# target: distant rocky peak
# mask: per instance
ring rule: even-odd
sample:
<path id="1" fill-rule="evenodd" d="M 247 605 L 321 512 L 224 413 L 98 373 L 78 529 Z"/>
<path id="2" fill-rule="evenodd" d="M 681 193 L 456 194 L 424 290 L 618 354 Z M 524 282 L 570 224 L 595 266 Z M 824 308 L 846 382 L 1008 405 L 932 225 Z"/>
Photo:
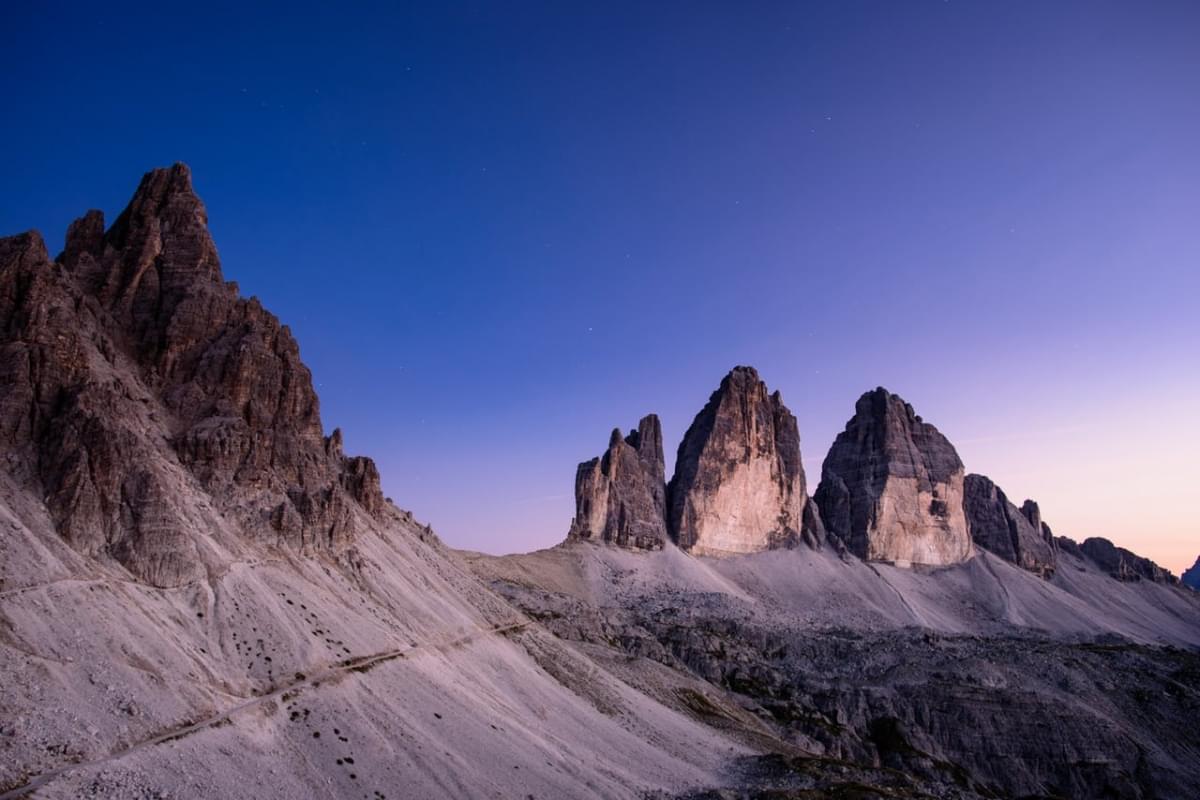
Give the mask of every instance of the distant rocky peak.
<path id="1" fill-rule="evenodd" d="M 605 454 L 578 465 L 575 486 L 576 512 L 567 539 L 600 541 L 634 549 L 660 549 L 667 538 L 665 507 L 665 484 L 661 426 L 656 414 L 643 417 L 636 429 L 624 437 L 620 428 L 613 429 Z"/>
<path id="2" fill-rule="evenodd" d="M 1117 546 L 1110 540 L 1100 537 L 1093 537 L 1086 539 L 1078 545 L 1072 540 L 1059 537 L 1058 542 L 1063 548 L 1078 555 L 1088 558 L 1118 580 L 1129 582 L 1147 580 L 1158 583 L 1175 584 L 1180 581 L 1173 574 L 1150 559 L 1140 556 L 1125 548 Z"/>
<path id="3" fill-rule="evenodd" d="M 808 497 L 800 455 L 799 427 L 778 391 L 771 394 L 753 367 L 737 366 L 726 375 L 692 423 L 679 447 L 675 472 L 668 489 L 670 528 L 680 546 L 698 554 L 723 555 L 794 546 L 803 541 L 818 547 L 824 538 L 819 518 Z"/>
<path id="4" fill-rule="evenodd" d="M 171 167 L 154 169 L 144 175 L 130 202 L 106 234 L 106 244 L 118 250 L 131 249 L 138 252 L 143 246 L 160 247 L 164 255 L 179 257 L 177 267 L 195 267 L 203 277 L 220 276 L 219 265 L 206 257 L 216 254 L 208 229 L 208 220 L 205 206 L 193 189 L 190 169 L 180 162 Z"/>
<path id="5" fill-rule="evenodd" d="M 822 466 L 822 480 L 815 496 L 827 530 L 842 540 L 851 551 L 863 558 L 909 564 L 939 565 L 961 562 L 971 555 L 971 542 L 963 508 L 964 467 L 951 443 L 933 426 L 923 421 L 903 399 L 881 387 L 863 394 L 855 404 L 855 413 L 836 439 Z"/>
<path id="6" fill-rule="evenodd" d="M 128 205 L 105 233 L 103 213 L 92 210 L 71 224 L 60 260 L 73 273 L 82 290 L 95 295 L 118 319 L 131 324 L 138 336 L 165 329 L 179 304 L 190 295 L 215 292 L 230 301 L 236 293 L 223 282 L 218 253 L 209 233 L 206 208 L 192 187 L 191 173 L 185 164 L 146 172 Z"/>
<path id="7" fill-rule="evenodd" d="M 1198 557 L 1194 565 L 1190 568 L 1184 571 L 1181 576 L 1181 582 L 1185 585 L 1195 590 L 1200 591 L 1200 557 Z"/>
<path id="8" fill-rule="evenodd" d="M 847 426 L 848 432 L 853 426 L 862 437 L 876 437 L 885 450 L 906 449 L 914 458 L 903 457 L 889 465 L 892 469 L 907 473 L 918 461 L 923 469 L 916 471 L 916 476 L 935 482 L 944 482 L 963 469 L 963 463 L 948 439 L 916 413 L 912 405 L 881 386 L 863 395 L 856 403 L 856 415 Z"/>
<path id="9" fill-rule="evenodd" d="M 1004 492 L 987 477 L 971 473 L 965 477 L 965 511 L 972 538 L 976 545 L 1045 578 L 1050 578 L 1057 568 L 1057 547 L 1047 527 L 1042 521 L 1038 505 L 1031 500 L 1026 500 L 1020 509 L 1010 502 Z"/>
<path id="10" fill-rule="evenodd" d="M 57 260 L 70 268 L 76 268 L 84 257 L 90 258 L 94 264 L 104 255 L 105 218 L 102 211 L 93 209 L 71 223 L 67 230 L 64 250 L 59 256 Z"/>
<path id="11" fill-rule="evenodd" d="M 44 240 L 40 233 L 35 230 L 30 230 L 20 234 L 0 238 L 0 269 L 5 270 L 5 278 L 10 270 L 14 274 L 18 271 L 46 263 L 49 259 Z"/>
<path id="12" fill-rule="evenodd" d="M 663 440 L 660 419 L 654 414 L 649 414 L 640 420 L 638 427 L 630 431 L 624 440 L 628 445 L 636 450 L 643 461 L 652 464 L 657 464 L 661 466 L 664 462 Z M 620 436 L 620 429 L 615 429 L 614 436 Z"/>
<path id="13" fill-rule="evenodd" d="M 1030 524 L 1040 533 L 1043 526 L 1040 509 L 1037 503 L 1030 499 L 1026 499 L 1020 508 L 1021 513 Z"/>

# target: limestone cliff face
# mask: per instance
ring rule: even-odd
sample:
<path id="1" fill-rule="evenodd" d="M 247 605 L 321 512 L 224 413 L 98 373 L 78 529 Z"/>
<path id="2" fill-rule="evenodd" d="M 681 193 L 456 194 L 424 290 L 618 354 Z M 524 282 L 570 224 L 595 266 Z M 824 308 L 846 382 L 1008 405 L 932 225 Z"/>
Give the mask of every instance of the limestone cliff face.
<path id="1" fill-rule="evenodd" d="M 608 448 L 604 455 L 580 464 L 577 471 L 575 491 L 576 514 L 568 535 L 569 539 L 602 541 L 636 549 L 660 549 L 667 538 L 665 510 L 665 479 L 661 425 L 656 415 L 648 415 L 640 421 L 638 428 L 623 438 L 619 429 L 613 430 Z"/>
<path id="2" fill-rule="evenodd" d="M 857 402 L 855 415 L 836 439 L 823 464 L 822 477 L 816 496 L 826 528 L 859 557 L 905 564 L 945 565 L 965 561 L 973 550 L 964 510 L 964 468 L 951 443 L 933 426 L 923 421 L 903 399 L 880 388 L 863 395 Z"/>
<path id="3" fill-rule="evenodd" d="M 1027 499 L 1020 509 L 1010 502 L 1004 492 L 985 476 L 970 473 L 965 478 L 965 512 L 973 541 L 978 545 L 1044 578 L 1052 577 L 1057 565 L 1057 547 L 1048 527 L 1042 522 L 1038 505 Z"/>
<path id="4" fill-rule="evenodd" d="M 797 422 L 777 392 L 771 395 L 753 367 L 738 367 L 730 372 L 692 423 L 679 447 L 675 472 L 668 488 L 668 518 L 672 535 L 681 547 L 699 555 L 722 555 L 796 546 L 801 540 L 818 547 L 824 538 L 819 516 L 808 496 L 802 466 Z"/>
<path id="5" fill-rule="evenodd" d="M 192 538 L 199 510 L 180 507 L 180 482 L 194 482 L 249 535 L 260 538 L 267 532 L 293 547 L 337 550 L 351 539 L 354 508 L 377 514 L 383 503 L 373 462 L 342 455 L 340 434 L 324 437 L 309 372 L 289 331 L 255 299 L 241 299 L 234 284 L 224 282 L 203 204 L 193 191 L 189 169 L 180 164 L 146 174 L 126 210 L 107 231 L 101 212 L 91 211 L 70 226 L 63 253 L 52 262 L 39 235 L 33 232 L 0 240 L 0 438 L 26 480 L 40 485 L 58 531 L 80 552 L 111 555 L 141 579 L 160 585 L 179 585 L 203 572 Z"/>

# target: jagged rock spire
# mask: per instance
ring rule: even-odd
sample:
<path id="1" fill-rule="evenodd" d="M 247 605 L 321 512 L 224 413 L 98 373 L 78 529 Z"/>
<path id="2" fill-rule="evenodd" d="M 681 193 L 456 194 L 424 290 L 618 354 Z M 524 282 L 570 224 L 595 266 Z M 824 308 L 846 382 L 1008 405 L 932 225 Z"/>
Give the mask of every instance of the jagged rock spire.
<path id="1" fill-rule="evenodd" d="M 196 292 L 219 291 L 231 297 L 237 293 L 224 286 L 218 254 L 207 227 L 207 210 L 193 189 L 190 170 L 183 163 L 145 173 L 128 206 L 105 233 L 103 213 L 94 209 L 72 223 L 59 261 L 73 271 L 79 284 L 103 303 L 115 316 L 131 325 L 138 337 L 146 337 L 148 329 L 164 329 L 185 297 Z"/>
<path id="2" fill-rule="evenodd" d="M 851 551 L 862 558 L 910 564 L 940 565 L 961 562 L 971 555 L 971 541 L 963 509 L 964 467 L 952 445 L 935 427 L 923 421 L 904 400 L 881 387 L 864 394 L 856 403 L 855 414 L 835 441 L 824 462 L 816 498 L 828 533 L 838 536 Z"/>
<path id="3" fill-rule="evenodd" d="M 1001 557 L 1045 578 L 1052 577 L 1057 565 L 1057 547 L 1048 526 L 1041 519 L 1040 510 L 1034 501 L 1027 499 L 1019 509 L 1010 502 L 1004 492 L 984 475 L 970 474 L 964 478 L 964 509 L 973 541 L 978 545 Z"/>
<path id="4" fill-rule="evenodd" d="M 580 464 L 576 476 L 576 514 L 568 534 L 569 539 L 602 541 L 637 549 L 660 549 L 666 539 L 664 462 L 661 427 L 658 417 L 652 414 L 641 419 L 637 428 L 623 438 L 620 429 L 614 429 L 605 455 Z"/>
<path id="5" fill-rule="evenodd" d="M 739 366 L 729 372 L 690 426 L 679 447 L 674 475 L 668 488 L 668 517 L 671 533 L 680 546 L 700 555 L 721 555 L 795 546 L 802 541 L 818 547 L 824 537 L 819 518 L 808 497 L 801 460 L 798 425 L 777 391 L 771 395 L 753 367 Z"/>

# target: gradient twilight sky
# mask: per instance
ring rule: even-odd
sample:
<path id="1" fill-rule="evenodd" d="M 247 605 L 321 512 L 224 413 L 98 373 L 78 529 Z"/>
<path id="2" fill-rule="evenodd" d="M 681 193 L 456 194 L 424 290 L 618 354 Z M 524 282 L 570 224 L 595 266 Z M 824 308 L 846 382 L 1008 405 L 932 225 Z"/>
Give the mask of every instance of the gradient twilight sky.
<path id="1" fill-rule="evenodd" d="M 508 3 L 412 6 L 292 3 L 267 11 L 252 3 L 168 5 L 6 3 L 3 18 L 0 235 L 37 227 L 57 249 L 70 220 L 92 206 L 115 218 L 146 169 L 185 160 L 207 205 L 225 273 L 291 325 L 318 386 L 326 428 L 343 427 L 348 451 L 376 458 L 388 493 L 458 547 L 505 553 L 555 544 L 570 525 L 575 463 L 601 453 L 611 429 L 659 412 L 670 452 L 728 368 L 752 363 L 798 416 L 810 486 L 816 487 L 822 458 L 862 392 L 881 384 L 905 397 L 956 444 L 968 470 L 988 474 L 1017 502 L 1033 496 L 1057 534 L 1106 536 L 1179 572 L 1200 555 L 1200 407 L 1200 2 L 843 2 L 817 3 Z"/>

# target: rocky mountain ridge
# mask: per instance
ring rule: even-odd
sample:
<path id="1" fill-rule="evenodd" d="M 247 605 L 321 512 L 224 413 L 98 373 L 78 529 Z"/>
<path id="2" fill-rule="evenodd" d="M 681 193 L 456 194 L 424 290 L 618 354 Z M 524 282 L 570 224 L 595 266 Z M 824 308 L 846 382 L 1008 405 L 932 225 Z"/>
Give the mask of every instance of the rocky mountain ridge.
<path id="1" fill-rule="evenodd" d="M 290 331 L 254 299 L 239 298 L 236 285 L 225 282 L 208 229 L 206 209 L 194 192 L 186 165 L 148 172 L 124 211 L 106 232 L 101 211 L 90 211 L 70 225 L 63 253 L 53 262 L 36 232 L 0 240 L 0 372 L 5 391 L 0 434 L 24 481 L 40 485 L 59 532 L 82 553 L 113 557 L 140 578 L 159 586 L 178 586 L 197 577 L 203 561 L 184 520 L 198 511 L 181 506 L 179 482 L 197 482 L 211 501 L 237 517 L 247 538 L 271 537 L 296 548 L 337 551 L 353 539 L 353 514 L 378 514 L 383 504 L 378 473 L 371 459 L 344 456 L 339 431 L 324 437 L 310 375 Z"/>
<path id="2" fill-rule="evenodd" d="M 549 634 L 475 578 L 429 529 L 383 498 L 373 462 L 345 456 L 340 432 L 324 433 L 309 372 L 287 327 L 225 280 L 186 166 L 148 172 L 127 208 L 107 230 L 100 212 L 88 212 L 71 226 L 62 255 L 52 260 L 37 232 L 0 239 L 0 675 L 0 797 L 181 797 L 198 798 L 570 796 L 631 797 L 653 790 L 676 792 L 721 782 L 724 762 L 754 750 L 621 680 Z"/>
<path id="3" fill-rule="evenodd" d="M 669 525 L 674 541 L 699 556 L 754 552 L 806 544 L 818 548 L 825 537 L 808 494 L 800 452 L 800 439 L 796 419 L 784 404 L 780 392 L 771 393 L 752 367 L 738 366 L 729 372 L 689 427 L 680 443 L 673 477 L 667 489 Z"/>
<path id="4" fill-rule="evenodd" d="M 843 485 L 829 490 L 836 528 L 827 533 L 802 475 L 796 418 L 750 367 L 732 370 L 687 431 L 668 492 L 659 419 L 650 415 L 576 472 L 577 513 L 565 546 L 504 559 L 456 552 L 381 496 L 373 462 L 344 455 L 339 431 L 325 435 L 310 377 L 288 328 L 225 280 L 186 166 L 149 172 L 111 228 L 96 211 L 74 222 L 55 260 L 35 232 L 0 240 L 0 671 L 0 797 L 274 797 L 694 797 L 1185 797 L 1196 783 L 1194 710 L 1200 707 L 1200 606 L 1159 567 L 1103 540 L 1053 540 L 1031 500 L 1018 509 L 986 478 L 966 475 L 952 446 L 899 398 L 881 389 L 862 398 L 829 471 Z M 906 554 L 950 553 L 965 532 L 970 557 L 924 569 L 905 569 Z"/>
<path id="5" fill-rule="evenodd" d="M 640 420 L 638 428 L 623 438 L 620 429 L 614 429 L 605 455 L 579 465 L 576 478 L 577 511 L 568 535 L 569 539 L 598 540 L 630 548 L 659 549 L 667 539 L 664 467 L 661 426 L 656 415 L 649 415 Z"/>
<path id="6" fill-rule="evenodd" d="M 771 394 L 753 367 L 740 366 L 730 370 L 680 442 L 673 478 L 664 484 L 661 422 L 651 413 L 626 437 L 614 429 L 605 455 L 579 464 L 575 486 L 576 512 L 566 539 L 599 541 L 631 549 L 658 550 L 668 541 L 697 556 L 724 556 L 798 547 L 820 548 L 827 542 L 864 560 L 908 565 L 941 566 L 965 562 L 977 546 L 1046 579 L 1055 573 L 1060 547 L 1097 563 L 1119 580 L 1176 581 L 1169 571 L 1103 539 L 1088 539 L 1081 545 L 1052 533 L 1035 501 L 1026 499 L 1019 508 L 986 476 L 967 473 L 951 442 L 898 396 L 881 387 L 864 394 L 824 462 L 822 480 L 815 495 L 809 498 L 800 457 L 798 424 L 777 391 Z"/>
<path id="7" fill-rule="evenodd" d="M 1114 545 L 1110 540 L 1100 537 L 1092 537 L 1078 543 L 1067 537 L 1057 537 L 1056 544 L 1060 550 L 1067 551 L 1090 560 L 1102 568 L 1115 579 L 1127 582 L 1146 580 L 1159 583 L 1177 584 L 1180 580 L 1169 571 L 1147 558 L 1138 555 L 1127 549 Z"/>
<path id="8" fill-rule="evenodd" d="M 1057 558 L 1057 545 L 1048 525 L 1042 522 L 1039 507 L 1033 500 L 1026 500 L 1020 509 L 1010 502 L 1004 492 L 985 476 L 970 474 L 965 477 L 964 507 L 974 543 L 1042 577 L 1050 577 L 1056 568 Z"/>

